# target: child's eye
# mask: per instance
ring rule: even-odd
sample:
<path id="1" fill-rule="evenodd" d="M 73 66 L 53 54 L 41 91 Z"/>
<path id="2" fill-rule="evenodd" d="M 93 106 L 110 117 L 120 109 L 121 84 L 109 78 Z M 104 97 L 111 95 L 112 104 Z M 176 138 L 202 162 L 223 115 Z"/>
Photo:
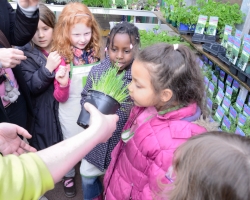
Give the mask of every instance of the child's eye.
<path id="1" fill-rule="evenodd" d="M 136 84 L 135 83 L 136 88 L 141 88 L 141 86 L 140 86 Z"/>
<path id="2" fill-rule="evenodd" d="M 130 53 L 130 50 L 125 50 L 125 53 L 128 54 Z"/>
<path id="3" fill-rule="evenodd" d="M 117 50 L 112 48 L 110 49 L 114 52 Z"/>
<path id="4" fill-rule="evenodd" d="M 86 33 L 83 35 L 87 36 L 91 33 L 89 32 L 90 33 Z"/>

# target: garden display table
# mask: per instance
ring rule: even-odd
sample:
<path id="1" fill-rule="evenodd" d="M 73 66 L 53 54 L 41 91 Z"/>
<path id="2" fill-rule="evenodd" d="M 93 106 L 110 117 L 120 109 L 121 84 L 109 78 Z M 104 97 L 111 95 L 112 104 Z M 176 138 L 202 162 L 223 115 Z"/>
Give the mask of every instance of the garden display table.
<path id="1" fill-rule="evenodd" d="M 249 91 L 250 91 L 250 87 L 244 82 L 243 82 L 236 76 L 229 71 L 229 67 L 222 62 L 216 57 L 208 53 L 203 51 L 202 44 L 194 44 L 192 41 L 192 36 L 190 35 L 181 35 L 182 38 L 187 42 L 195 49 L 200 53 L 204 55 L 210 60 L 224 71 L 231 76 L 236 80 L 244 87 Z M 161 22 L 162 23 L 166 24 L 173 30 L 177 33 L 179 33 L 177 28 L 173 27 L 172 25 L 167 23 L 163 16 L 161 12 L 154 12 L 155 14 Z"/>
<path id="2" fill-rule="evenodd" d="M 133 16 L 134 16 L 134 22 L 136 22 L 136 17 L 153 17 L 158 18 L 157 15 L 155 13 L 157 12 L 141 10 L 122 9 L 105 8 L 99 7 L 98 7 L 88 7 L 90 11 L 94 14 L 113 15 Z M 48 8 L 55 12 L 61 12 L 63 9 L 65 5 L 57 5 L 45 4 Z M 17 8 L 17 3 L 15 2 L 10 2 L 10 3 L 14 10 L 15 9 Z M 160 23 L 162 22 L 158 19 L 158 25 L 162 24 Z"/>

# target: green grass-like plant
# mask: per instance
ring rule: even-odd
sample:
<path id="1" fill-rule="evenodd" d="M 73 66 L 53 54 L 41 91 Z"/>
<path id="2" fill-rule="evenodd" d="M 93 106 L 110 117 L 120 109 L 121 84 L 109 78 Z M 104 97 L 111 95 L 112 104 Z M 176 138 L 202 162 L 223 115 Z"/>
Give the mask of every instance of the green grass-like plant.
<path id="1" fill-rule="evenodd" d="M 116 100 L 117 102 L 122 103 L 127 99 L 129 95 L 128 92 L 128 87 L 126 84 L 124 87 L 124 82 L 123 80 L 125 73 L 124 71 L 119 74 L 118 73 L 119 69 L 116 65 L 112 67 L 111 67 L 103 74 L 101 76 L 99 80 L 95 80 L 93 76 L 92 78 L 92 82 L 93 82 L 92 86 L 92 90 L 98 91 L 110 96 Z"/>

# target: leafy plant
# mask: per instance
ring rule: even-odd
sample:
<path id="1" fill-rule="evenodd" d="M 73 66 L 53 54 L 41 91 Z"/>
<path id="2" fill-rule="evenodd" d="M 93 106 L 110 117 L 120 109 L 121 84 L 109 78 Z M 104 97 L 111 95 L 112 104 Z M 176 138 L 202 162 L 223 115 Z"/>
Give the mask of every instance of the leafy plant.
<path id="1" fill-rule="evenodd" d="M 249 137 L 250 135 L 250 117 L 248 117 L 243 127 L 242 126 L 242 130 L 245 134 L 245 135 Z"/>
<path id="2" fill-rule="evenodd" d="M 110 67 L 104 74 L 103 73 L 99 80 L 95 80 L 92 76 L 92 83 L 93 81 L 92 89 L 103 93 L 110 96 L 120 103 L 124 102 L 128 97 L 129 96 L 127 88 L 127 86 L 124 86 L 124 82 L 123 80 L 125 73 L 124 71 L 118 75 L 119 68 L 115 65 L 114 67 Z"/>
<path id="3" fill-rule="evenodd" d="M 139 30 L 141 44 L 141 48 L 144 48 L 151 45 L 156 43 L 165 42 L 171 44 L 184 44 L 188 46 L 189 46 L 189 44 L 185 42 L 183 42 L 183 39 L 179 36 L 173 36 L 169 35 L 167 31 L 163 31 L 157 34 L 156 35 L 154 31 Z M 155 27 L 155 31 L 157 28 L 158 27 Z"/>

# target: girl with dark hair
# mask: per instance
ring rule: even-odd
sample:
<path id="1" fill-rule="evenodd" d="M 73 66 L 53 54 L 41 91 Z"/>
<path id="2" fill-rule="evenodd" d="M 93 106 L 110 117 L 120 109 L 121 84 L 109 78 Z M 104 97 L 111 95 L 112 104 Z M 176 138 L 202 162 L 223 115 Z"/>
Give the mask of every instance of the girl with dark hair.
<path id="1" fill-rule="evenodd" d="M 88 90 L 92 87 L 92 83 L 93 77 L 97 80 L 101 77 L 100 76 L 116 63 L 117 63 L 119 67 L 119 71 L 125 71 L 124 82 L 125 84 L 129 84 L 131 81 L 131 67 L 134 57 L 140 46 L 140 42 L 138 28 L 132 24 L 127 22 L 123 22 L 116 25 L 111 31 L 108 37 L 105 49 L 106 58 L 98 65 L 93 67 L 88 77 L 86 85 L 83 90 L 81 104 L 83 104 L 87 96 Z M 111 158 L 111 152 L 120 139 L 122 129 L 127 120 L 129 115 L 131 99 L 128 99 L 126 103 L 123 103 L 117 113 L 119 116 L 119 120 L 117 126 L 117 128 L 110 139 L 106 143 L 97 145 L 90 153 L 86 155 L 81 164 L 80 170 L 82 177 L 82 181 L 84 197 L 85 200 L 102 199 L 102 184 L 99 179 L 99 176 L 102 175 L 109 165 Z"/>
<path id="2" fill-rule="evenodd" d="M 237 135 L 224 132 L 211 132 L 192 137 L 185 143 L 178 148 L 175 153 L 173 163 L 173 173 L 168 170 L 167 177 L 173 179 L 173 185 L 167 186 L 166 190 L 170 191 L 167 196 L 165 194 L 165 199 L 174 200 L 193 200 L 197 199 L 216 200 L 246 200 L 250 199 L 250 150 L 250 139 L 248 138 Z M 175 174 L 176 178 L 172 175 Z"/>
<path id="3" fill-rule="evenodd" d="M 54 87 L 53 82 L 55 77 L 55 73 L 54 71 L 60 63 L 60 58 L 61 58 L 57 52 L 50 52 L 51 45 L 53 37 L 53 31 L 56 21 L 54 13 L 47 7 L 43 4 L 39 4 L 39 23 L 35 34 L 31 42 L 20 48 L 28 58 L 20 63 L 22 71 L 30 91 L 34 113 L 34 117 L 30 119 L 31 125 L 29 128 L 32 138 L 29 143 L 38 150 L 41 150 L 59 142 L 62 140 L 62 134 L 58 116 L 58 106 L 59 104 L 53 96 Z"/>
<path id="4" fill-rule="evenodd" d="M 36 32 L 31 41 L 31 42 L 20 48 L 24 53 L 24 55 L 28 58 L 20 63 L 23 74 L 25 80 L 29 89 L 31 98 L 34 116 L 28 117 L 29 125 L 28 129 L 32 136 L 32 137 L 29 141 L 31 146 L 35 147 L 37 150 L 41 150 L 51 146 L 61 141 L 62 141 L 62 133 L 58 116 L 58 110 L 59 102 L 53 97 L 54 86 L 53 82 L 55 77 L 55 73 L 54 71 L 60 63 L 61 57 L 57 52 L 51 52 L 50 50 L 53 37 L 53 31 L 55 26 L 56 20 L 54 13 L 47 7 L 43 4 L 39 4 L 39 20 Z M 39 199 L 46 199 L 48 198 L 42 197 Z"/>
<path id="5" fill-rule="evenodd" d="M 110 165 L 104 177 L 105 195 L 106 199 L 111 200 L 134 199 L 155 199 L 155 193 L 160 191 L 157 180 L 164 178 L 167 170 L 172 164 L 173 153 L 178 146 L 183 143 L 190 137 L 208 131 L 205 127 L 207 115 L 204 98 L 204 88 L 203 77 L 195 57 L 189 48 L 185 46 L 176 44 L 172 45 L 163 43 L 154 45 L 144 49 L 136 57 L 132 65 L 132 81 L 129 87 L 129 93 L 135 105 L 131 111 L 130 116 L 123 130 L 120 141 L 113 151 Z"/>

